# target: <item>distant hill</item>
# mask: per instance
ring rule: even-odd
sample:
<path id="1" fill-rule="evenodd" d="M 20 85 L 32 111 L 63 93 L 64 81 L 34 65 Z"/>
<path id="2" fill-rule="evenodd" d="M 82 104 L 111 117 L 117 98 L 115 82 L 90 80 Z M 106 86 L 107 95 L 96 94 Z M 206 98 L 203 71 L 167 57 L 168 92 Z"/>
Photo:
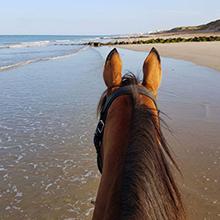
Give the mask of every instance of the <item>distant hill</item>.
<path id="1" fill-rule="evenodd" d="M 196 33 L 213 32 L 220 32 L 220 19 L 218 19 L 218 20 L 210 22 L 206 24 L 195 26 L 187 26 L 177 27 L 172 29 L 159 32 L 156 33 Z"/>

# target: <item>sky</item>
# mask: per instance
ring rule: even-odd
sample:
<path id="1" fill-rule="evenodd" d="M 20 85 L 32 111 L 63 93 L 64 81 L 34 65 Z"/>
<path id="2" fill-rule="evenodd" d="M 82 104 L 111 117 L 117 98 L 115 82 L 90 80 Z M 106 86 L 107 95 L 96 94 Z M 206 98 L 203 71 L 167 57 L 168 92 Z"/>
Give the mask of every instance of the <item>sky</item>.
<path id="1" fill-rule="evenodd" d="M 0 0 L 0 34 L 48 34 L 79 35 L 121 34 L 142 33 L 146 33 L 150 31 L 163 30 L 178 26 L 203 24 L 213 20 L 220 19 L 220 0 L 184 0 L 180 1 L 176 0 L 126 0 L 68 0 Z"/>

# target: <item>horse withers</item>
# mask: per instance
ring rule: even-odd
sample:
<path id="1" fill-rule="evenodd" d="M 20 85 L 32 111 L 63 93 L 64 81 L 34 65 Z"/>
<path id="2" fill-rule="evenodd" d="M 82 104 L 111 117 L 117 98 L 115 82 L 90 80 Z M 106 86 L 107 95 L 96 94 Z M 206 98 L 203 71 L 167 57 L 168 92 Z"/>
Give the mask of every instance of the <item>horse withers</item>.
<path id="1" fill-rule="evenodd" d="M 93 220 L 137 220 L 148 219 L 156 220 L 160 219 L 173 220 L 180 220 L 185 219 L 185 213 L 180 193 L 174 179 L 172 172 L 172 166 L 178 169 L 178 167 L 170 152 L 160 127 L 160 121 L 159 112 L 155 100 L 158 94 L 158 89 L 160 85 L 162 76 L 160 56 L 154 47 L 145 60 L 143 67 L 143 81 L 138 80 L 133 74 L 127 74 L 122 77 L 122 63 L 118 52 L 115 48 L 110 52 L 106 59 L 103 76 L 107 89 L 103 94 L 98 105 L 99 121 L 95 134 L 94 143 L 96 147 L 98 160 L 98 168 L 102 174 L 94 209 Z"/>

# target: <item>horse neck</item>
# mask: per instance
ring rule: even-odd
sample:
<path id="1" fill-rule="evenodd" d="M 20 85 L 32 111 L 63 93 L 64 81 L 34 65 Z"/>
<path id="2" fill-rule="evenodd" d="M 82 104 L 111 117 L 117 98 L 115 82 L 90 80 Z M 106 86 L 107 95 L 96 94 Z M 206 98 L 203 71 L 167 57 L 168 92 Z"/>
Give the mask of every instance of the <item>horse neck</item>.
<path id="1" fill-rule="evenodd" d="M 102 220 L 113 219 L 117 220 L 120 215 L 120 193 L 122 172 L 124 161 L 124 156 L 126 153 L 126 149 L 128 144 L 129 126 L 132 111 L 131 106 L 131 100 L 127 97 L 123 96 L 116 99 L 109 110 L 104 133 L 102 151 L 103 165 L 103 171 L 97 195 L 94 213 L 93 216 L 93 220 Z"/>
<path id="2" fill-rule="evenodd" d="M 103 142 L 103 153 L 104 163 L 103 172 L 100 183 L 97 196 L 93 220 L 128 219 L 150 219 L 154 220 L 159 219 L 170 219 L 168 220 L 184 219 L 184 216 L 179 192 L 174 181 L 166 158 L 164 154 L 163 150 L 167 153 L 168 149 L 162 149 L 160 141 L 162 140 L 158 134 L 159 127 L 157 115 L 152 117 L 156 111 L 146 111 L 147 107 L 141 108 L 132 109 L 131 100 L 125 97 L 120 97 L 112 104 L 107 118 Z M 149 107 L 148 108 L 152 109 L 152 105 Z"/>
<path id="3" fill-rule="evenodd" d="M 135 106 L 131 124 L 131 129 L 122 173 L 121 188 L 121 194 L 120 192 L 121 199 L 120 203 L 121 209 L 121 219 L 130 219 L 134 220 L 139 219 L 146 219 L 155 220 L 159 219 L 176 220 L 185 219 L 185 214 L 183 208 L 180 194 L 178 190 L 171 171 L 168 159 L 173 160 L 170 154 L 165 141 L 159 127 L 159 120 L 157 115 L 155 115 L 155 111 L 149 110 L 148 106 L 140 105 Z"/>

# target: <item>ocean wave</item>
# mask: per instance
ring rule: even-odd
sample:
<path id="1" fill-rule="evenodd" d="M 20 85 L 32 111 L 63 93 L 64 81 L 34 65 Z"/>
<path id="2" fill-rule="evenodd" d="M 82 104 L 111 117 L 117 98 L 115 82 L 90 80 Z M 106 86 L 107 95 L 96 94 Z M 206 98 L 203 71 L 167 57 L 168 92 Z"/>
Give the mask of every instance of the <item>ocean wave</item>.
<path id="1" fill-rule="evenodd" d="M 51 42 L 52 44 L 58 46 L 56 45 L 65 46 L 77 45 L 81 44 L 81 41 L 71 40 L 56 40 Z"/>
<path id="2" fill-rule="evenodd" d="M 58 46 L 56 45 L 64 46 L 68 46 L 79 45 L 84 44 L 90 42 L 96 42 L 97 40 L 101 40 L 101 38 L 99 37 L 95 37 L 97 38 L 92 38 L 76 40 L 56 40 L 53 42 L 51 42 L 52 44 Z"/>
<path id="3" fill-rule="evenodd" d="M 50 42 L 52 41 L 48 41 L 47 40 L 43 41 L 39 41 L 27 42 L 23 42 L 11 44 L 0 45 L 0 49 L 12 49 L 23 48 L 36 47 L 40 47 L 47 46 L 52 43 Z"/>
<path id="4" fill-rule="evenodd" d="M 61 59 L 69 57 L 78 53 L 79 52 L 88 48 L 88 46 L 83 46 L 85 47 L 80 47 L 79 49 L 72 51 L 68 51 L 70 52 L 61 55 L 55 56 L 46 57 L 36 58 L 28 60 L 25 60 L 20 62 L 7 65 L 3 66 L 0 66 L 0 72 L 1 72 L 16 68 L 29 64 L 38 62 L 45 61 Z"/>
<path id="5" fill-rule="evenodd" d="M 0 45 L 0 49 L 20 49 L 24 48 L 41 47 L 45 47 L 54 45 L 57 46 L 67 46 L 78 45 L 92 41 L 97 41 L 97 40 L 102 38 L 98 37 L 95 37 L 97 38 L 87 39 L 71 40 L 65 39 L 67 40 L 49 40 L 39 41 L 23 42 L 7 44 L 4 44 Z"/>

